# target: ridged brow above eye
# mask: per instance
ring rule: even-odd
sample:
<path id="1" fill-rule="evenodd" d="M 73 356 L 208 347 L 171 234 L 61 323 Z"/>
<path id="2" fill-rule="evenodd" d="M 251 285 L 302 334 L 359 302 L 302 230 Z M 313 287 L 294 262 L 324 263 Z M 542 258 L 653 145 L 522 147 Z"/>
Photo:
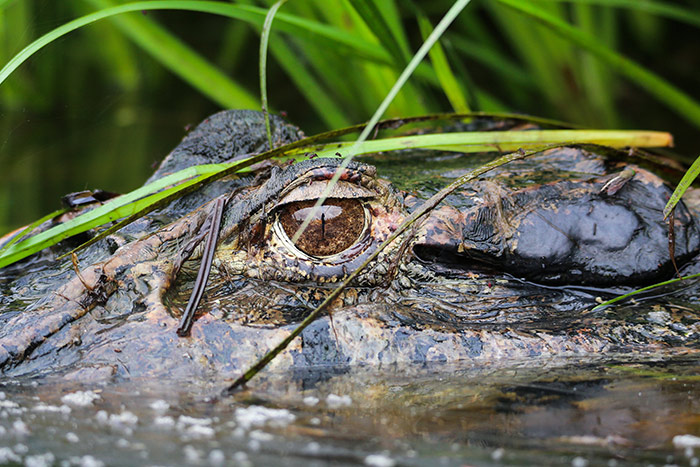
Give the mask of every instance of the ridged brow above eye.
<path id="1" fill-rule="evenodd" d="M 289 190 L 276 205 L 275 208 L 291 203 L 302 201 L 314 201 L 319 199 L 329 184 L 329 180 L 315 180 L 305 183 L 301 183 Z M 326 198 L 343 199 L 365 199 L 374 198 L 378 196 L 377 192 L 364 186 L 354 183 L 343 181 L 338 181 L 332 188 Z"/>

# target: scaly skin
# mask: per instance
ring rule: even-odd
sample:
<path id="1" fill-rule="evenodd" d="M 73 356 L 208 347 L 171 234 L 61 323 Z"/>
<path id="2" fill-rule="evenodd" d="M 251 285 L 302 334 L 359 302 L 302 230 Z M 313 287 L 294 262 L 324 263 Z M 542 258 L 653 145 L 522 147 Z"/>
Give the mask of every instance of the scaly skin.
<path id="1" fill-rule="evenodd" d="M 657 304 L 654 313 L 635 314 L 624 308 L 590 313 L 597 290 L 564 288 L 560 285 L 608 286 L 655 281 L 670 275 L 665 225 L 658 215 L 670 192 L 660 179 L 644 169 L 604 159 L 589 149 L 563 147 L 501 169 L 490 178 L 466 186 L 381 254 L 333 304 L 330 317 L 318 319 L 271 366 L 280 369 L 327 365 L 345 369 L 354 365 L 466 360 L 482 363 L 534 356 L 641 352 L 670 353 L 693 352 L 700 328 L 697 303 L 688 300 L 694 291 Z M 6 375 L 59 373 L 86 381 L 106 377 L 235 377 L 289 333 L 298 322 L 387 238 L 420 202 L 415 196 L 397 191 L 370 166 L 353 162 L 346 170 L 330 198 L 350 202 L 361 235 L 344 251 L 320 258 L 294 248 L 280 223 L 283 214 L 317 197 L 338 166 L 338 161 L 316 159 L 281 168 L 262 165 L 254 176 L 221 181 L 135 223 L 80 254 L 78 276 L 69 264 L 52 264 L 43 256 L 0 272 L 5 317 L 0 334 L 0 367 Z M 261 116 L 253 112 L 222 112 L 202 124 L 168 156 L 154 178 L 195 163 L 228 161 L 266 146 Z M 190 337 L 180 339 L 175 332 L 201 258 L 201 247 L 196 245 L 208 228 L 213 200 L 222 197 L 228 200 L 210 281 Z M 697 255 L 700 239 L 694 213 L 682 206 L 676 212 L 676 258 L 682 264 Z M 605 191 L 606 182 L 624 168 L 635 172 L 617 192 Z M 298 131 L 276 119 L 276 140 L 281 143 L 298 137 Z M 329 211 L 328 232 L 353 229 L 332 226 L 333 211 Z M 533 166 L 544 170 L 533 180 Z"/>

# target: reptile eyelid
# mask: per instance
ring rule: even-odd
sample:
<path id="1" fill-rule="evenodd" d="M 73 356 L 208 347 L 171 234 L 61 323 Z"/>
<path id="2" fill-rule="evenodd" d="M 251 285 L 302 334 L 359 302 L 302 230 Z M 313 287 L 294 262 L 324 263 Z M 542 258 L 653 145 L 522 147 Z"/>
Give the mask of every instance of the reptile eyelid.
<path id="1" fill-rule="evenodd" d="M 315 201 L 319 199 L 328 185 L 329 180 L 315 180 L 308 183 L 303 183 L 295 187 L 283 196 L 281 200 L 273 207 L 273 210 L 288 204 L 301 201 Z M 347 199 L 370 199 L 375 198 L 379 195 L 376 191 L 358 184 L 345 181 L 338 181 L 333 187 L 326 198 Z"/>

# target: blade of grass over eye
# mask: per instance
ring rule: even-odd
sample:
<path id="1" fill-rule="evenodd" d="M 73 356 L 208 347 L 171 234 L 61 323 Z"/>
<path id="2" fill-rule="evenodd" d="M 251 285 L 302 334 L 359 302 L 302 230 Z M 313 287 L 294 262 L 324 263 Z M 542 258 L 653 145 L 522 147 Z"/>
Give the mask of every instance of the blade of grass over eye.
<path id="1" fill-rule="evenodd" d="M 549 0 L 534 0 L 540 3 L 555 2 L 600 5 L 610 7 L 615 7 L 631 9 L 648 13 L 661 17 L 664 17 L 695 26 L 700 28 L 700 14 L 696 9 L 686 8 L 667 2 L 647 0 Z"/>
<path id="2" fill-rule="evenodd" d="M 510 151 L 521 148 L 566 142 L 568 144 L 596 144 L 614 147 L 667 147 L 672 145 L 672 137 L 668 132 L 617 130 L 533 130 L 520 132 L 507 131 L 469 132 L 418 135 L 369 140 L 361 143 L 351 142 L 333 142 L 314 147 L 314 152 L 320 157 L 329 157 L 338 152 L 351 151 L 356 155 L 413 148 L 434 149 L 463 152 Z M 290 155 L 303 152 L 303 150 L 290 151 Z"/>
<path id="3" fill-rule="evenodd" d="M 59 225 L 41 234 L 18 241 L 12 247 L 12 251 L 6 251 L 0 254 L 0 268 L 9 265 L 75 234 L 84 232 L 92 228 L 122 219 L 119 223 L 98 233 L 93 239 L 75 249 L 77 251 L 132 222 L 145 214 L 205 185 L 232 174 L 248 171 L 250 166 L 261 161 L 277 157 L 290 157 L 303 160 L 321 142 L 347 134 L 361 131 L 366 125 L 360 124 L 349 127 L 318 134 L 230 164 L 214 164 L 191 167 L 167 176 L 123 196 L 116 198 L 93 210 L 80 214 L 70 221 Z M 424 116 L 383 120 L 377 123 L 379 127 L 397 128 L 403 124 L 439 120 L 461 120 L 467 117 L 485 117 L 514 119 L 548 125 L 564 126 L 569 124 L 557 121 L 514 114 L 499 113 L 474 112 L 467 114 L 439 114 Z M 404 149 L 402 145 L 395 149 Z M 307 149 L 295 152 L 299 148 Z"/>
<path id="4" fill-rule="evenodd" d="M 663 213 L 665 219 L 669 216 L 683 195 L 700 173 L 700 157 L 698 157 L 684 175 L 676 187 L 664 209 Z"/>
<path id="5" fill-rule="evenodd" d="M 693 123 L 700 126 L 700 104 L 683 92 L 660 77 L 601 43 L 595 38 L 585 33 L 543 10 L 535 4 L 518 0 L 498 0 L 498 2 L 509 7 L 538 21 L 562 37 L 580 46 L 608 64 L 616 72 L 622 74 L 654 96 L 661 102 Z"/>
<path id="6" fill-rule="evenodd" d="M 230 394 L 253 378 L 279 354 L 315 320 L 365 268 L 371 262 L 389 245 L 394 241 L 418 220 L 433 209 L 451 193 L 464 184 L 495 168 L 516 160 L 525 158 L 549 148 L 553 148 L 558 146 L 545 146 L 535 150 L 524 152 L 518 152 L 504 156 L 469 172 L 438 192 L 425 202 L 403 221 L 401 225 L 354 271 L 284 339 L 248 369 L 225 390 L 223 394 Z"/>
<path id="7" fill-rule="evenodd" d="M 148 1 L 130 3 L 108 8 L 80 17 L 53 30 L 34 41 L 12 58 L 0 71 L 0 84 L 4 81 L 13 71 L 36 52 L 55 40 L 79 28 L 100 20 L 124 13 L 154 10 L 184 10 L 215 14 L 241 20 L 261 26 L 267 13 L 267 9 L 244 5 L 234 5 L 221 2 L 186 0 L 152 0 Z M 370 60 L 382 63 L 392 63 L 391 57 L 384 48 L 358 38 L 341 29 L 291 15 L 281 14 L 276 16 L 279 31 L 288 32 L 302 37 L 326 40 L 329 46 L 338 46 Z"/>
<path id="8" fill-rule="evenodd" d="M 465 113 L 470 111 L 466 98 L 454 74 L 451 69 L 444 51 L 438 40 L 429 51 L 429 57 L 444 92 L 455 112 L 461 113 Z M 421 14 L 418 18 L 419 27 L 424 38 L 426 38 L 432 31 L 432 26 L 428 18 Z"/>
<path id="9" fill-rule="evenodd" d="M 346 158 L 336 171 L 333 177 L 327 185 L 302 224 L 300 225 L 292 239 L 293 244 L 297 242 L 300 236 L 308 226 L 322 204 L 330 193 L 333 187 L 339 180 L 344 170 L 355 155 L 354 151 L 357 146 L 365 141 L 400 90 L 409 78 L 418 65 L 425 57 L 430 49 L 464 8 L 469 4 L 470 0 L 456 0 L 455 2 L 412 58 L 396 82 L 365 127 L 353 146 L 350 147 L 346 154 Z"/>
<path id="10" fill-rule="evenodd" d="M 276 13 L 287 0 L 280 0 L 272 6 L 267 14 L 263 25 L 260 42 L 259 59 L 259 74 L 261 98 L 262 110 L 264 117 L 266 130 L 268 141 L 268 149 L 273 149 L 272 142 L 272 136 L 270 124 L 270 118 L 268 110 L 267 87 L 267 51 L 269 39 L 273 21 Z"/>
<path id="11" fill-rule="evenodd" d="M 604 302 L 594 307 L 591 311 L 597 311 L 605 307 L 620 301 L 625 300 L 629 298 L 644 292 L 657 288 L 700 277 L 700 273 L 676 278 L 641 288 L 631 292 L 614 298 L 610 300 Z"/>

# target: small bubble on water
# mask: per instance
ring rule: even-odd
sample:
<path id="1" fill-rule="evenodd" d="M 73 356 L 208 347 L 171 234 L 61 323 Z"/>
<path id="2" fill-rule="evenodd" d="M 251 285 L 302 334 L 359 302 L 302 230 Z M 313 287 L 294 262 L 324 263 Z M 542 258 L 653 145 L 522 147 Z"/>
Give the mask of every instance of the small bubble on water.
<path id="1" fill-rule="evenodd" d="M 157 412 L 162 413 L 166 412 L 170 407 L 169 403 L 164 400 L 157 400 L 152 402 L 149 406 L 151 409 Z"/>
<path id="2" fill-rule="evenodd" d="M 364 461 L 365 465 L 375 467 L 394 467 L 396 464 L 395 460 L 391 458 L 384 454 L 372 454 L 365 457 Z"/>
<path id="3" fill-rule="evenodd" d="M 183 446 L 183 453 L 187 462 L 194 463 L 198 463 L 201 457 L 200 453 L 197 449 L 190 445 Z"/>
<path id="4" fill-rule="evenodd" d="M 208 461 L 210 465 L 217 466 L 224 465 L 225 461 L 225 457 L 224 452 L 218 449 L 215 449 L 211 451 L 210 452 L 208 456 Z"/>
<path id="5" fill-rule="evenodd" d="M 505 452 L 504 448 L 496 448 L 491 454 L 491 458 L 496 462 L 500 461 L 503 457 L 505 453 Z"/>
<path id="6" fill-rule="evenodd" d="M 52 453 L 48 452 L 47 453 L 29 456 L 25 457 L 24 462 L 25 467 L 48 467 L 52 466 L 55 460 L 55 457 Z"/>
<path id="7" fill-rule="evenodd" d="M 65 436 L 66 440 L 71 443 L 75 443 L 79 442 L 79 438 L 76 434 L 72 432 L 68 432 Z"/>
<path id="8" fill-rule="evenodd" d="M 587 467 L 588 465 L 588 460 L 582 457 L 576 457 L 572 459 L 572 464 L 571 462 L 572 467 Z"/>

